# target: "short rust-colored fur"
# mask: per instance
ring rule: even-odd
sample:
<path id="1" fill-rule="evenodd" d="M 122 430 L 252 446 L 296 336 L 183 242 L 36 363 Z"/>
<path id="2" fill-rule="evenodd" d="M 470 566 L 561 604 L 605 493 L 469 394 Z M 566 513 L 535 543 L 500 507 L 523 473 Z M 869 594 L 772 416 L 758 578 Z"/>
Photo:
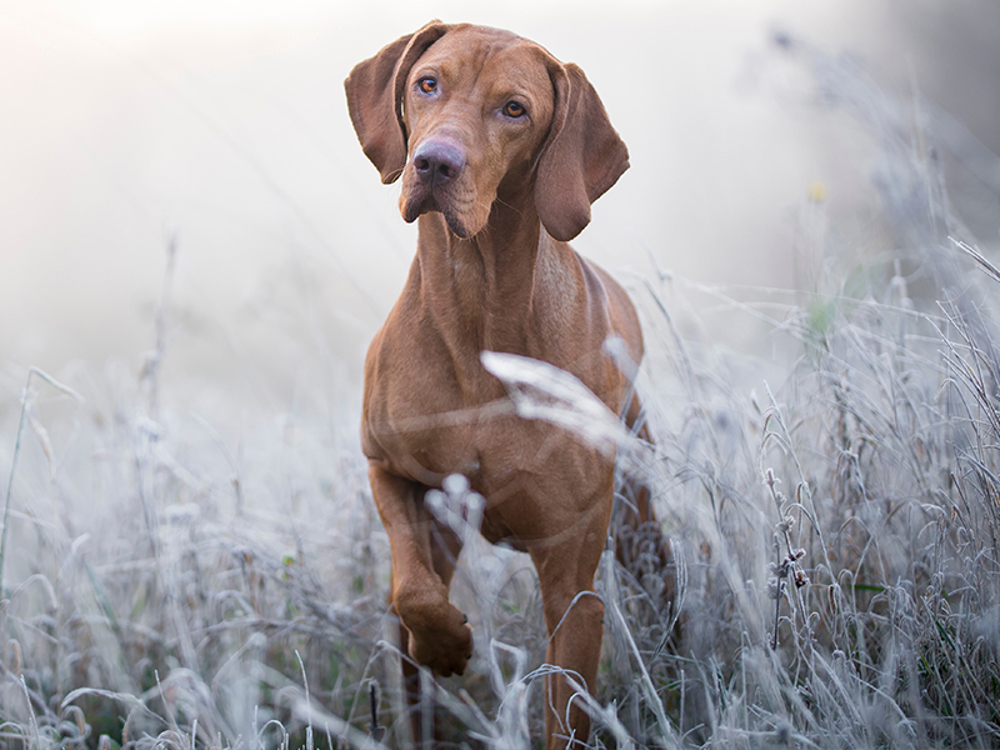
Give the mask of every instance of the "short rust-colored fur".
<path id="1" fill-rule="evenodd" d="M 419 222 L 418 250 L 402 293 L 371 345 L 366 362 L 362 435 L 374 498 L 390 540 L 392 559 L 392 604 L 401 621 L 402 644 L 414 660 L 442 677 L 463 672 L 472 653 L 472 633 L 463 614 L 449 601 L 449 587 L 461 541 L 424 507 L 424 494 L 453 472 L 463 474 L 487 502 L 481 532 L 491 542 L 505 541 L 530 554 L 538 573 L 549 636 L 547 661 L 573 673 L 592 691 L 596 684 L 604 605 L 593 592 L 595 572 L 605 543 L 614 496 L 614 466 L 561 427 L 479 407 L 504 400 L 505 387 L 480 364 L 482 351 L 512 352 L 548 362 L 575 375 L 612 409 L 635 422 L 640 409 L 629 382 L 602 347 L 608 337 L 620 336 L 635 363 L 644 355 L 641 331 L 634 307 L 618 282 L 566 245 L 590 222 L 590 207 L 628 168 L 628 155 L 597 94 L 579 67 L 559 62 L 541 46 L 510 33 L 490 28 L 433 22 L 356 66 L 345 83 L 351 117 L 365 153 L 387 183 L 403 178 L 399 207 L 405 220 Z M 565 712 L 573 692 L 562 678 L 547 680 L 546 748 L 564 748 L 568 735 L 586 739 L 589 717 L 575 705 Z M 633 527 L 652 519 L 647 498 L 625 521 Z M 411 691 L 416 669 L 405 665 Z M 458 411 L 464 419 L 441 419 Z"/>

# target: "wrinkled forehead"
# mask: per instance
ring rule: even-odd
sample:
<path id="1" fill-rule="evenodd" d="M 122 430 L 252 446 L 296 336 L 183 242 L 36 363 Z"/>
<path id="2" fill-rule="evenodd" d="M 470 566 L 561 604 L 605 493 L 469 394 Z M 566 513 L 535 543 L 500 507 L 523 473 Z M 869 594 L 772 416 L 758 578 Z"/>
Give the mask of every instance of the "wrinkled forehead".
<path id="1" fill-rule="evenodd" d="M 504 96 L 519 93 L 552 101 L 554 91 L 549 70 L 556 60 L 540 45 L 506 31 L 481 27 L 462 27 L 450 31 L 432 45 L 419 59 L 410 72 L 411 82 L 431 72 L 453 91 L 464 88 L 479 91 L 485 96 Z"/>

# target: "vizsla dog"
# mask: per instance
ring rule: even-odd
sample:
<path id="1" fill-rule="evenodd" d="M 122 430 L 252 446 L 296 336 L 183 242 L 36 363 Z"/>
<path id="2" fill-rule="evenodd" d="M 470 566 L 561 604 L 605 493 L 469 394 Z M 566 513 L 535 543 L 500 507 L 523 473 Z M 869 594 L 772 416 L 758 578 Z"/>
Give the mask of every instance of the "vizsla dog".
<path id="1" fill-rule="evenodd" d="M 440 677 L 463 672 L 472 653 L 472 634 L 464 614 L 449 602 L 449 587 L 461 542 L 424 507 L 425 493 L 453 473 L 463 474 L 486 501 L 481 532 L 492 543 L 504 541 L 529 554 L 538 572 L 549 639 L 546 658 L 592 690 L 597 678 L 604 605 L 593 591 L 595 571 L 605 546 L 614 497 L 614 464 L 559 426 L 520 418 L 511 410 L 481 409 L 506 399 L 505 387 L 480 363 L 482 351 L 514 353 L 544 361 L 572 373 L 631 425 L 640 413 L 630 383 L 603 349 L 608 337 L 622 338 L 633 362 L 644 354 L 640 324 L 626 292 L 606 273 L 566 245 L 590 222 L 590 204 L 608 190 L 628 167 L 627 149 L 610 123 L 599 97 L 579 67 L 561 63 L 538 44 L 497 29 L 433 22 L 356 66 L 345 83 L 350 114 L 364 151 L 388 184 L 402 177 L 400 208 L 404 220 L 419 222 L 418 250 L 403 292 L 370 347 L 366 361 L 362 437 L 373 495 L 390 541 L 392 560 L 392 605 L 401 622 L 402 648 Z M 588 736 L 590 718 L 571 700 L 573 691 L 565 679 L 555 676 L 546 682 L 546 748 L 559 748 Z M 634 526 L 651 519 L 646 501 L 627 520 Z M 410 691 L 417 668 L 405 665 Z"/>

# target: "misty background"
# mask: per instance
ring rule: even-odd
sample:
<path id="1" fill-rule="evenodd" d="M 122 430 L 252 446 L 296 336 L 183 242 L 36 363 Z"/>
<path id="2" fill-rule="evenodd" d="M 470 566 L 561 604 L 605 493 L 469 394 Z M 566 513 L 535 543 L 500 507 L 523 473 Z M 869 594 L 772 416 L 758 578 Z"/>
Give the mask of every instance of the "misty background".
<path id="1" fill-rule="evenodd" d="M 996 248 L 1000 223 L 1000 6 L 992 0 L 793 0 L 621 0 L 617 2 L 461 2 L 205 2 L 0 0 L 0 356 L 12 394 L 30 364 L 52 371 L 117 361 L 137 371 L 152 343 L 170 242 L 176 245 L 165 381 L 207 380 L 227 390 L 247 385 L 281 399 L 294 395 L 303 361 L 319 356 L 328 389 L 357 385 L 366 345 L 398 295 L 415 248 L 415 227 L 404 224 L 397 211 L 398 185 L 385 187 L 361 152 L 347 114 L 341 82 L 354 64 L 434 17 L 509 28 L 584 68 L 630 149 L 632 168 L 594 207 L 593 221 L 573 246 L 626 279 L 671 277 L 753 298 L 758 288 L 807 289 L 831 252 L 860 263 L 878 231 L 870 178 L 875 147 L 863 122 L 816 96 L 814 60 L 835 59 L 856 68 L 921 117 L 929 106 L 944 143 L 943 166 L 957 211 L 988 256 Z M 837 227 L 833 240 L 802 258 L 810 221 Z M 729 346 L 749 345 L 741 326 L 722 326 L 714 334 Z"/>

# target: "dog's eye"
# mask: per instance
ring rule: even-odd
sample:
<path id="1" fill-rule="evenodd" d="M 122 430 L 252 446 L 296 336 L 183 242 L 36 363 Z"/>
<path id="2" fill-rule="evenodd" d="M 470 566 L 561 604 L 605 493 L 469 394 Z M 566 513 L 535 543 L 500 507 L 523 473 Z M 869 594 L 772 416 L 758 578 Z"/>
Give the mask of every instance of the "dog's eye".
<path id="1" fill-rule="evenodd" d="M 504 114 L 511 118 L 516 119 L 523 117 L 526 113 L 525 107 L 517 101 L 509 101 L 504 106 L 503 110 Z"/>
<path id="2" fill-rule="evenodd" d="M 432 77 L 426 77 L 419 80 L 417 85 L 422 92 L 429 94 L 436 91 L 438 83 L 436 79 Z"/>

